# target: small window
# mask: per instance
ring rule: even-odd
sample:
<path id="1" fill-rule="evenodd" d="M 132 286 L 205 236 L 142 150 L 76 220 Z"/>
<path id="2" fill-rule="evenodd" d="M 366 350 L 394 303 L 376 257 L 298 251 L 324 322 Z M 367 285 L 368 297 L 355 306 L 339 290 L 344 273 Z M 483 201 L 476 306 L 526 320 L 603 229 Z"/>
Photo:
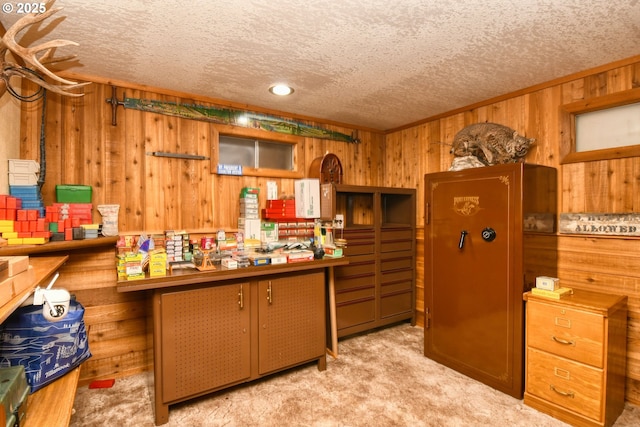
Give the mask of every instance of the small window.
<path id="1" fill-rule="evenodd" d="M 576 114 L 576 152 L 580 152 L 620 147 L 626 147 L 634 145 L 640 145 L 640 102 L 611 108 L 603 109 L 581 114 Z"/>
<path id="2" fill-rule="evenodd" d="M 560 108 L 561 140 L 560 148 L 561 160 L 563 164 L 570 163 L 611 159 L 640 156 L 640 101 L 640 87 L 629 90 L 580 101 L 565 105 Z"/>
<path id="3" fill-rule="evenodd" d="M 293 147 L 291 144 L 241 138 L 221 135 L 219 143 L 219 163 L 224 164 L 241 165 L 244 167 L 259 168 L 278 169 L 288 171 L 293 171 Z"/>
<path id="4" fill-rule="evenodd" d="M 220 165 L 242 166 L 242 174 L 250 176 L 260 176 L 290 178 L 302 178 L 302 173 L 298 171 L 297 164 L 300 158 L 301 143 L 302 139 L 298 137 L 287 136 L 281 139 L 277 137 L 266 139 L 263 132 L 246 129 L 240 130 L 225 126 L 215 126 L 219 129 L 213 129 L 212 144 L 212 172 L 216 171 Z"/>

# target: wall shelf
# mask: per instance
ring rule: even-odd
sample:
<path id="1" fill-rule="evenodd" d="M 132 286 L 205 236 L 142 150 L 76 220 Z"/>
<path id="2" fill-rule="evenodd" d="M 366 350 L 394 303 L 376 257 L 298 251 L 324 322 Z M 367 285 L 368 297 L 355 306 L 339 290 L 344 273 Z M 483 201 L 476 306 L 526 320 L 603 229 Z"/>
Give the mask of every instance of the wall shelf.
<path id="1" fill-rule="evenodd" d="M 27 427 L 48 425 L 53 426 L 67 426 L 70 420 L 80 371 L 79 366 L 67 374 L 30 395 L 28 399 L 28 414 L 23 425 Z M 31 294 L 37 286 L 44 285 L 50 276 L 67 261 L 68 256 L 63 256 L 30 258 L 30 264 L 34 269 L 35 280 L 33 284 L 0 308 L 0 322 L 4 322 Z"/>
<path id="2" fill-rule="evenodd" d="M 94 239 L 89 239 L 51 242 L 39 245 L 20 245 L 0 247 L 0 256 L 32 255 L 41 254 L 46 254 L 54 252 L 66 252 L 78 249 L 86 249 L 107 246 L 113 246 L 115 247 L 118 237 L 101 237 Z"/>

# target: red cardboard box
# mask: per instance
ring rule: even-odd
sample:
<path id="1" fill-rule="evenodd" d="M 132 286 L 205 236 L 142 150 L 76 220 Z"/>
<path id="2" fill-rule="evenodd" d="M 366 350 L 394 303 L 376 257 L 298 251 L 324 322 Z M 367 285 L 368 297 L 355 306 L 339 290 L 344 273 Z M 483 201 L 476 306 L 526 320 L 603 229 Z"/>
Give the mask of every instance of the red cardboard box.
<path id="1" fill-rule="evenodd" d="M 21 208 L 21 199 L 11 196 L 7 196 L 6 201 L 6 208 L 8 209 L 12 209 L 16 210 Z"/>

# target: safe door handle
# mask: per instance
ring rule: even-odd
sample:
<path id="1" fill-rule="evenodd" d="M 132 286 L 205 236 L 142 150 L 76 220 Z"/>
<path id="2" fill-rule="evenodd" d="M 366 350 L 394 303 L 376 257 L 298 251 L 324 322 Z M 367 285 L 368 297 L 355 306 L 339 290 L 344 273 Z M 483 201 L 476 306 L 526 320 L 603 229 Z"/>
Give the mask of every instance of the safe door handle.
<path id="1" fill-rule="evenodd" d="M 465 240 L 468 233 L 466 230 L 462 230 L 461 233 L 459 242 L 458 246 L 460 250 L 462 250 L 464 246 Z"/>

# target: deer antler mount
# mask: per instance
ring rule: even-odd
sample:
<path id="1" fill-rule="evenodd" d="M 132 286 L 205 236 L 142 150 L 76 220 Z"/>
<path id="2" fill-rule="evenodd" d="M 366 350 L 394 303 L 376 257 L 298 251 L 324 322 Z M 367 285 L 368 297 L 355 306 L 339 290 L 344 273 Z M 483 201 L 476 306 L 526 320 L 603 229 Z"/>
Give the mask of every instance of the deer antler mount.
<path id="1" fill-rule="evenodd" d="M 74 93 L 69 91 L 85 86 L 90 83 L 80 83 L 68 80 L 58 76 L 48 69 L 45 65 L 74 59 L 76 55 L 54 58 L 55 51 L 58 47 L 69 46 L 78 46 L 76 42 L 65 40 L 53 40 L 31 47 L 20 46 L 16 41 L 17 34 L 27 28 L 48 18 L 63 8 L 59 7 L 52 7 L 55 0 L 49 0 L 45 6 L 46 11 L 42 13 L 30 13 L 21 18 L 12 25 L 0 40 L 0 98 L 7 90 L 14 96 L 21 98 L 10 86 L 10 77 L 17 76 L 27 79 L 48 90 L 62 95 L 78 97 L 84 95 L 80 93 Z M 11 54 L 23 62 L 24 66 L 11 61 Z M 48 83 L 41 74 L 48 77 L 58 84 Z"/>

